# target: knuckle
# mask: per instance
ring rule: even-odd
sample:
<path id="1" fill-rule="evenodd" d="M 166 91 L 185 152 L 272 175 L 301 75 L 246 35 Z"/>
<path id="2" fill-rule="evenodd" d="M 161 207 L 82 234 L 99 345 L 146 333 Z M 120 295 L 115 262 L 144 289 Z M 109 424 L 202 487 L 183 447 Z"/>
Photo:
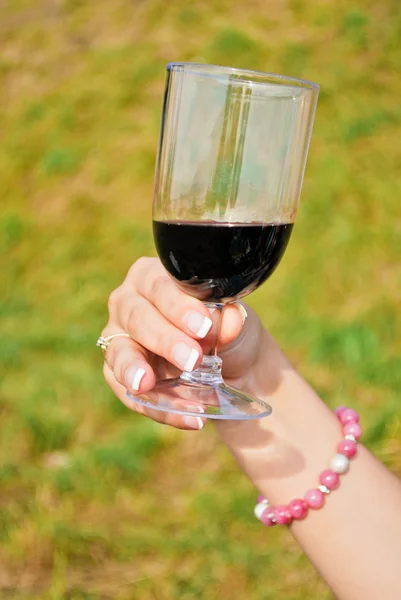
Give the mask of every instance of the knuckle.
<path id="1" fill-rule="evenodd" d="M 148 271 L 156 259 L 150 257 L 142 256 L 133 263 L 129 269 L 127 275 L 127 279 L 130 279 L 134 277 L 139 273 Z"/>
<path id="2" fill-rule="evenodd" d="M 125 357 L 119 357 L 119 359 L 116 363 L 114 367 L 114 375 L 117 381 L 126 387 L 126 382 L 127 372 L 129 368 L 132 363 L 126 355 Z"/>
<path id="3" fill-rule="evenodd" d="M 127 364 L 127 353 L 124 349 L 120 348 L 122 349 L 114 349 L 113 362 L 113 373 L 116 379 L 120 380 L 119 374 L 120 375 L 121 373 L 124 365 Z"/>
<path id="4" fill-rule="evenodd" d="M 157 353 L 161 356 L 170 356 L 172 347 L 174 343 L 174 340 L 172 335 L 168 328 L 167 328 L 160 331 L 158 335 L 157 346 Z"/>
<path id="5" fill-rule="evenodd" d="M 138 327 L 138 323 L 140 322 L 141 316 L 141 312 L 140 308 L 135 304 L 137 303 L 132 303 L 130 307 L 128 316 L 127 321 L 127 328 L 134 340 L 135 338 L 135 333 Z"/>
<path id="6" fill-rule="evenodd" d="M 147 288 L 147 293 L 150 299 L 156 299 L 166 297 L 166 286 L 171 282 L 170 278 L 166 275 L 162 275 L 155 278 L 150 281 Z"/>
<path id="7" fill-rule="evenodd" d="M 121 294 L 121 290 L 120 287 L 112 291 L 108 299 L 108 309 L 110 314 L 114 313 L 117 309 L 118 305 L 120 301 Z"/>

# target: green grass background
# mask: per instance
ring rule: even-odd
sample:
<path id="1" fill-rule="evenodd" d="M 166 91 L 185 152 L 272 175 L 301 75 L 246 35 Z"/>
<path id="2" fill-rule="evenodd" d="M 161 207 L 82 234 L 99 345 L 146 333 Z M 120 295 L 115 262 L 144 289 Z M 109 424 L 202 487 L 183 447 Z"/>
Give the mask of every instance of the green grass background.
<path id="1" fill-rule="evenodd" d="M 0 4 L 0 246 L 1 250 L 0 359 L 0 597 L 17 599 L 262 600 L 328 599 L 333 598 L 285 529 L 267 530 L 259 527 L 252 514 L 255 492 L 219 442 L 211 425 L 200 435 L 166 429 L 128 412 L 110 393 L 101 376 L 101 356 L 94 344 L 105 322 L 107 295 L 120 283 L 131 263 L 142 254 L 154 253 L 150 227 L 152 183 L 166 62 L 173 59 L 225 64 L 284 73 L 316 80 L 322 87 L 298 221 L 287 255 L 275 277 L 249 299 L 288 354 L 331 406 L 346 403 L 361 411 L 368 446 L 395 472 L 401 474 L 401 102 L 401 11 L 399 0 L 247 0 L 173 1 L 151 0 L 14 0 Z"/>

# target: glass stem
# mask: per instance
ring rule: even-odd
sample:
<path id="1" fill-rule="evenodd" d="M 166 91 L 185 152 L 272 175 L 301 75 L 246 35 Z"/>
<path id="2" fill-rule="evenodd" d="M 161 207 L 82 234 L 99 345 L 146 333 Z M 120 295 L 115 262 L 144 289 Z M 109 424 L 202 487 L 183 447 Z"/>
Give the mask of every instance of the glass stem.
<path id="1" fill-rule="evenodd" d="M 210 303 L 204 302 L 205 306 L 209 309 L 212 326 L 208 336 L 211 343 L 211 348 L 208 355 L 204 355 L 201 363 L 197 369 L 191 372 L 183 372 L 181 377 L 185 382 L 189 382 L 194 384 L 213 385 L 218 385 L 224 382 L 221 373 L 222 364 L 222 360 L 217 356 L 219 336 L 221 327 L 224 304 L 214 303 Z"/>

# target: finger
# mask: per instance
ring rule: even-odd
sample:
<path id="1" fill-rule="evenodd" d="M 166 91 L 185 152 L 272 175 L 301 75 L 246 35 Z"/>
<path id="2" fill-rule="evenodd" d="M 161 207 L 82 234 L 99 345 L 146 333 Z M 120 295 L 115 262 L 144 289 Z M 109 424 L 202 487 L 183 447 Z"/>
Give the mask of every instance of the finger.
<path id="1" fill-rule="evenodd" d="M 212 328 L 212 321 L 210 313 L 204 303 L 188 295 L 178 288 L 176 284 L 168 275 L 161 262 L 157 259 L 143 257 L 132 266 L 127 276 L 126 281 L 130 289 L 140 294 L 149 301 L 172 323 L 191 336 L 195 336 L 201 339 L 205 338 Z M 220 336 L 220 344 L 230 344 L 239 334 L 247 312 L 239 302 L 225 307 Z"/>
<path id="2" fill-rule="evenodd" d="M 198 342 L 177 328 L 169 321 L 149 302 L 143 296 L 126 294 L 121 304 L 120 318 L 123 323 L 123 327 L 138 344 L 153 353 L 164 358 L 182 371 L 192 371 L 200 364 L 202 357 L 202 349 Z"/>
<path id="3" fill-rule="evenodd" d="M 177 286 L 164 270 L 155 265 L 153 269 L 148 269 L 148 276 L 144 273 L 142 279 L 137 282 L 137 291 L 154 305 L 168 320 L 191 336 L 195 335 L 202 339 L 211 331 L 212 323 L 208 309 L 202 302 L 184 293 Z M 238 337 L 247 313 L 242 304 L 238 303 L 225 306 L 219 338 L 219 343 L 223 345 L 229 344 Z"/>
<path id="4" fill-rule="evenodd" d="M 219 336 L 219 345 L 220 347 L 232 344 L 239 336 L 243 328 L 247 313 L 242 304 L 239 303 L 227 304 L 223 311 L 222 320 Z"/>
<path id="5" fill-rule="evenodd" d="M 201 339 L 205 338 L 212 326 L 212 321 L 208 310 L 202 302 L 186 294 L 181 290 L 177 286 L 165 271 L 155 277 L 154 272 L 150 272 L 139 281 L 137 289 L 140 294 L 150 302 L 173 324 L 191 336 L 195 336 Z"/>
<path id="6" fill-rule="evenodd" d="M 263 328 L 257 314 L 248 306 L 246 307 L 247 315 L 244 324 L 238 336 L 228 344 L 220 347 L 219 354 L 223 360 L 223 370 L 225 378 L 230 378 L 237 379 L 239 373 L 247 373 L 258 356 Z"/>
<path id="7" fill-rule="evenodd" d="M 139 393 L 143 393 L 153 388 L 156 382 L 155 374 L 152 368 L 148 362 L 148 357 L 146 352 L 142 347 L 129 337 L 116 337 L 110 341 L 106 351 L 105 358 L 108 365 L 112 371 L 116 380 L 133 394 Z M 116 332 L 114 327 L 114 334 Z"/>
<path id="8" fill-rule="evenodd" d="M 140 404 L 134 402 L 129 399 L 126 394 L 126 388 L 117 381 L 112 371 L 106 362 L 104 364 L 104 376 L 108 384 L 116 396 L 127 408 L 145 416 L 159 423 L 169 425 L 175 428 L 194 431 L 202 429 L 206 423 L 206 419 L 187 415 L 184 416 L 145 407 Z"/>

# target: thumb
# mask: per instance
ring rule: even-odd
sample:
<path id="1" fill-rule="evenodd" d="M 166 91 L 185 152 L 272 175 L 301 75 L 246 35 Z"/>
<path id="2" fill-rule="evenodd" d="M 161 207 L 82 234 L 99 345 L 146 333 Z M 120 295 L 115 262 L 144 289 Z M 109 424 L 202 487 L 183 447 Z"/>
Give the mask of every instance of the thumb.
<path id="1" fill-rule="evenodd" d="M 240 334 L 248 314 L 246 309 L 241 303 L 237 302 L 226 306 L 223 311 L 222 320 L 219 337 L 219 346 L 226 346 L 232 344 Z"/>
<path id="2" fill-rule="evenodd" d="M 215 338 L 217 327 L 219 331 L 218 346 L 218 352 L 231 345 L 235 342 L 242 332 L 245 321 L 247 317 L 247 311 L 243 305 L 237 302 L 225 306 L 222 313 L 220 323 L 220 312 L 216 309 L 210 311 L 213 324 L 212 328 L 204 340 L 200 340 L 200 344 L 205 354 L 209 353 L 212 346 L 215 342 Z"/>
<path id="3" fill-rule="evenodd" d="M 223 371 L 224 377 L 231 378 L 237 380 L 247 373 L 248 375 L 250 369 L 257 359 L 261 345 L 261 336 L 263 329 L 262 324 L 257 314 L 250 308 L 246 306 L 247 317 L 243 320 L 243 310 L 238 308 L 238 304 L 232 306 L 232 312 L 228 314 L 226 323 L 227 328 L 222 332 L 226 337 L 227 342 L 221 344 L 218 354 L 223 360 Z"/>

